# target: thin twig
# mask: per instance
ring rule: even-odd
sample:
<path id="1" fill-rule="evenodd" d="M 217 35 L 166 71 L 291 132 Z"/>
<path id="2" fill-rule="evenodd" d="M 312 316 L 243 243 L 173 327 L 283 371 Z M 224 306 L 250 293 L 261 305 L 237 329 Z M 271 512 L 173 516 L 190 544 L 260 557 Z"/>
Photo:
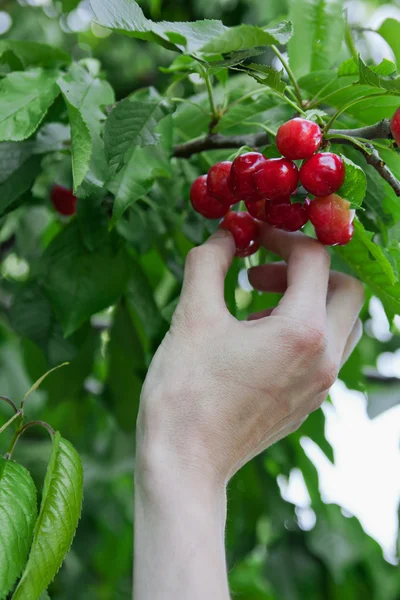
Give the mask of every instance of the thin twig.
<path id="1" fill-rule="evenodd" d="M 271 45 L 271 48 L 276 55 L 279 59 L 286 71 L 293 85 L 297 99 L 301 108 L 303 107 L 303 101 L 301 91 L 296 78 L 290 67 L 288 63 L 280 52 L 275 45 Z"/>
<path id="2" fill-rule="evenodd" d="M 5 396 L 1 395 L 0 396 L 0 400 L 2 400 L 9 404 L 14 410 L 16 414 L 18 411 L 18 409 L 15 403 L 9 398 Z"/>

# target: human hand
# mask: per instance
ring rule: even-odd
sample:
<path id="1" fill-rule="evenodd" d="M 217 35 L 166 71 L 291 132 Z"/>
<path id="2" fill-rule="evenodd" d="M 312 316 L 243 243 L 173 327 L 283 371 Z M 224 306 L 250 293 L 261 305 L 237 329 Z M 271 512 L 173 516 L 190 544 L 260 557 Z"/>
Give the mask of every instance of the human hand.
<path id="1" fill-rule="evenodd" d="M 286 263 L 271 263 L 249 269 L 249 281 L 259 291 L 280 292 L 283 296 L 277 307 L 240 322 L 229 313 L 224 302 L 224 280 L 235 251 L 230 234 L 220 230 L 204 244 L 190 252 L 186 263 L 183 290 L 170 330 L 153 359 L 143 390 L 137 430 L 138 458 L 147 465 L 162 462 L 183 473 L 194 473 L 196 478 L 222 485 L 246 462 L 272 444 L 296 429 L 310 413 L 321 406 L 337 376 L 340 367 L 353 350 L 361 335 L 361 324 L 357 317 L 364 300 L 362 284 L 345 274 L 329 271 L 330 261 L 329 255 L 322 245 L 300 233 L 290 234 L 262 224 L 260 230 L 260 243 L 283 258 Z"/>

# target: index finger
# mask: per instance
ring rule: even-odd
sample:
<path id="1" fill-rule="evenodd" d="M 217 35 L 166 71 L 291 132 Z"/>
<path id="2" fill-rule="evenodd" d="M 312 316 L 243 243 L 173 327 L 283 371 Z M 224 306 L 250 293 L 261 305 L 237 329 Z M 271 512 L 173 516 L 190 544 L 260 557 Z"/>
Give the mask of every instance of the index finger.
<path id="1" fill-rule="evenodd" d="M 319 323 L 325 323 L 326 317 L 326 305 L 330 266 L 330 256 L 327 250 L 317 241 L 300 232 L 290 233 L 276 229 L 262 222 L 259 228 L 259 241 L 264 247 L 284 259 L 287 264 L 287 289 L 277 308 L 277 312 L 288 314 L 293 317 L 293 314 L 300 314 L 307 319 L 312 319 L 314 325 L 317 318 Z"/>

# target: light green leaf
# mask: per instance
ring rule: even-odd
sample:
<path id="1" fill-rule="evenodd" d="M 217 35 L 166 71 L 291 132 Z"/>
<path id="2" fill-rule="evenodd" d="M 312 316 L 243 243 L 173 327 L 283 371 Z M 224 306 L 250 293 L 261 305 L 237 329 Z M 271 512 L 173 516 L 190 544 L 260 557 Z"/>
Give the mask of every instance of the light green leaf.
<path id="1" fill-rule="evenodd" d="M 35 485 L 28 471 L 22 466 L 11 460 L 6 460 L 0 456 L 0 566 L 0 600 L 4 600 L 20 575 L 27 559 L 32 540 L 34 527 L 37 515 L 37 502 Z"/>
<path id="2" fill-rule="evenodd" d="M 268 90 L 266 88 L 263 94 L 256 94 L 252 97 L 248 97 L 243 101 L 233 105 L 229 110 L 228 109 L 217 124 L 216 131 L 220 132 L 242 123 L 248 119 L 252 121 L 258 119 L 262 119 L 261 115 L 266 111 L 275 107 L 277 103 L 277 98 Z"/>
<path id="3" fill-rule="evenodd" d="M 47 249 L 44 255 L 41 267 L 45 290 L 55 312 L 63 327 L 65 336 L 69 336 L 94 314 L 108 307 L 116 302 L 124 290 L 128 273 L 127 260 L 124 250 L 117 239 L 110 239 L 93 253 L 89 252 L 83 244 L 77 224 L 73 223 L 62 231 L 53 241 Z"/>
<path id="4" fill-rule="evenodd" d="M 400 68 L 400 23 L 397 19 L 389 18 L 382 23 L 383 24 L 379 27 L 378 32 L 387 42 L 393 51 L 398 68 Z"/>
<path id="5" fill-rule="evenodd" d="M 56 68 L 71 62 L 71 57 L 62 49 L 36 42 L 17 40 L 0 40 L 0 58 L 7 52 L 12 52 L 21 62 L 24 68 L 35 66 L 47 68 Z"/>
<path id="6" fill-rule="evenodd" d="M 359 60 L 359 77 L 360 75 L 359 83 L 362 85 L 366 85 L 379 88 L 383 90 L 392 91 L 400 94 L 400 77 L 392 78 L 385 77 L 380 74 L 366 65 L 360 57 Z"/>
<path id="7" fill-rule="evenodd" d="M 81 513 L 83 488 L 83 472 L 81 460 L 74 447 L 57 432 L 53 437 L 52 450 L 44 484 L 42 499 L 39 515 L 35 527 L 34 536 L 28 561 L 21 579 L 13 596 L 13 600 L 22 600 L 38 598 L 46 589 L 58 571 L 71 545 Z"/>
<path id="8" fill-rule="evenodd" d="M 293 34 L 293 28 L 291 22 L 284 21 L 275 27 L 270 29 L 245 24 L 227 29 L 219 36 L 209 41 L 201 48 L 202 52 L 207 53 L 227 54 L 249 49 L 269 46 L 275 44 L 286 44 Z"/>
<path id="9" fill-rule="evenodd" d="M 269 66 L 252 63 L 246 66 L 250 75 L 256 79 L 259 83 L 277 91 L 278 93 L 283 94 L 286 88 L 286 83 L 282 79 L 283 71 L 277 71 Z"/>
<path id="10" fill-rule="evenodd" d="M 322 69 L 327 69 L 335 63 L 339 54 L 344 36 L 343 0 L 292 0 L 290 6 L 289 19 L 293 22 L 294 34 L 288 45 L 290 67 L 298 77 Z"/>
<path id="11" fill-rule="evenodd" d="M 30 71 L 10 73 L 0 81 L 0 140 L 19 141 L 26 139 L 35 131 L 46 114 L 48 109 L 60 92 L 56 84 L 58 76 L 58 71 L 45 71 L 38 69 Z"/>
<path id="12" fill-rule="evenodd" d="M 359 70 L 358 64 L 355 59 L 352 57 L 342 63 L 339 67 L 337 73 L 338 77 L 342 77 L 352 75 L 358 76 Z"/>
<path id="13" fill-rule="evenodd" d="M 376 296 L 381 299 L 387 313 L 391 316 L 400 312 L 400 283 L 396 281 L 396 275 L 390 262 L 380 247 L 380 246 L 373 242 L 373 234 L 365 230 L 360 222 L 356 219 L 354 223 L 355 229 L 353 239 L 347 246 L 335 248 L 336 252 L 347 262 L 360 279 L 368 285 Z M 400 262 L 400 256 L 398 262 Z"/>
<path id="14" fill-rule="evenodd" d="M 360 207 L 366 194 L 367 182 L 366 176 L 362 168 L 342 154 L 341 157 L 343 159 L 345 166 L 345 180 L 343 184 L 337 192 L 338 195 L 351 203 L 353 209 Z"/>
<path id="15" fill-rule="evenodd" d="M 189 53 L 197 52 L 209 40 L 223 33 L 226 29 L 220 21 L 206 20 L 189 23 L 185 22 L 168 22 L 164 21 L 157 23 L 145 17 L 142 10 L 134 0 L 91 0 L 91 6 L 96 20 L 100 25 L 130 36 L 158 43 L 167 48 Z"/>
<path id="16" fill-rule="evenodd" d="M 136 147 L 156 145 L 160 139 L 160 135 L 156 130 L 157 125 L 166 115 L 171 113 L 173 108 L 166 99 L 161 97 L 154 89 L 150 88 L 123 99 L 112 111 L 106 122 L 104 136 L 106 154 L 110 167 L 115 171 L 120 170 L 130 159 Z"/>
<path id="17" fill-rule="evenodd" d="M 82 65 L 74 65 L 69 72 L 59 78 L 58 83 L 67 105 L 71 122 L 72 146 L 74 174 L 74 187 L 78 196 L 87 196 L 102 188 L 109 175 L 104 149 L 104 144 L 101 136 L 102 124 L 105 119 L 104 106 L 114 103 L 114 93 L 110 85 L 105 81 L 93 76 Z M 77 189 L 82 183 L 82 176 L 84 176 L 82 194 Z"/>

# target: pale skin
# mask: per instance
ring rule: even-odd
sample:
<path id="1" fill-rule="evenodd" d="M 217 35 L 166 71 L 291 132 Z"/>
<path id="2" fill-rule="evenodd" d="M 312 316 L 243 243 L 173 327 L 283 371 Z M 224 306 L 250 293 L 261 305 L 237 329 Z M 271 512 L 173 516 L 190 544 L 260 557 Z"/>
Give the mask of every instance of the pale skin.
<path id="1" fill-rule="evenodd" d="M 248 321 L 238 321 L 228 312 L 224 300 L 224 280 L 236 250 L 229 232 L 219 231 L 204 244 L 190 252 L 186 263 L 183 290 L 170 330 L 154 357 L 143 388 L 137 428 L 137 460 L 136 464 L 134 600 L 230 600 L 224 543 L 226 511 L 226 487 L 231 477 L 249 460 L 298 428 L 312 411 L 319 409 L 337 377 L 340 367 L 348 358 L 361 336 L 361 325 L 358 316 L 364 300 L 363 286 L 351 277 L 330 270 L 329 254 L 322 245 L 300 233 L 290 234 L 262 224 L 259 241 L 284 261 L 249 269 L 249 281 L 259 291 L 284 293 L 277 308 L 250 317 Z"/>

